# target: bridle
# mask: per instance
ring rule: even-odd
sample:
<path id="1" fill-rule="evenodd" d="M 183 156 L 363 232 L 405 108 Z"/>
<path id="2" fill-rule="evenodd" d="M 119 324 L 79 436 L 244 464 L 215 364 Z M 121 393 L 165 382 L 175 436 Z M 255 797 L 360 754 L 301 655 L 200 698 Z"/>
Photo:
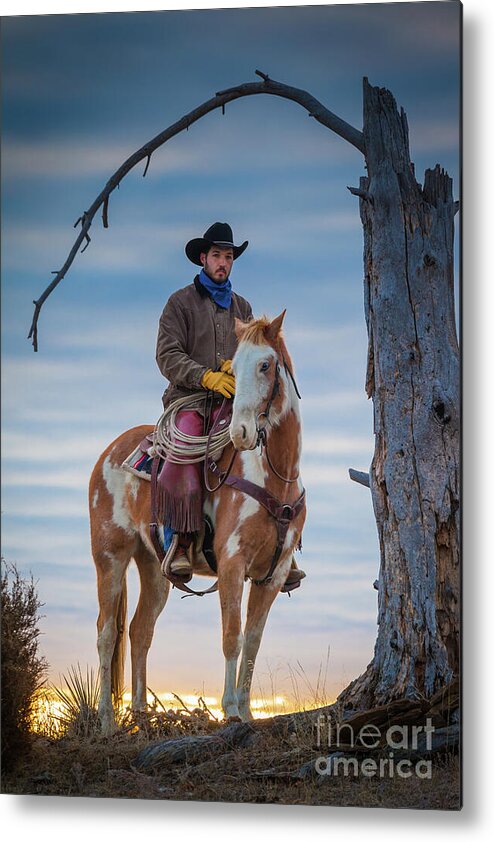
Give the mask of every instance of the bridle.
<path id="1" fill-rule="evenodd" d="M 288 478 L 281 475 L 276 469 L 272 463 L 268 450 L 267 431 L 267 427 L 270 423 L 269 416 L 272 406 L 279 392 L 280 374 L 280 365 L 277 359 L 272 390 L 265 409 L 258 414 L 256 420 L 256 430 L 257 434 L 256 447 L 260 446 L 261 454 L 264 447 L 268 464 L 273 473 L 282 481 L 288 483 L 295 482 L 299 477 L 299 470 L 293 478 Z M 290 377 L 298 397 L 301 398 L 295 379 L 283 355 L 282 355 L 284 371 Z M 266 420 L 262 427 L 259 421 L 263 418 Z"/>

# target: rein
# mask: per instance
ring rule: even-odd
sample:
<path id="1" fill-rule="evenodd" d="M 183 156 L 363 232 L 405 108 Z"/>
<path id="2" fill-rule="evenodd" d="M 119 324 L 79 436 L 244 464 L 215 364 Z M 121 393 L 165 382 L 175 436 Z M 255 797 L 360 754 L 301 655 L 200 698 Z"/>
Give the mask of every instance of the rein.
<path id="1" fill-rule="evenodd" d="M 224 474 L 224 478 L 221 478 L 217 485 L 213 487 L 209 485 L 208 476 L 208 467 L 211 460 L 210 451 L 211 443 L 215 429 L 215 426 L 224 423 L 227 413 L 225 413 L 225 419 L 223 416 L 226 408 L 230 409 L 228 398 L 224 398 L 218 415 L 214 422 L 208 435 L 204 457 L 204 475 L 203 473 L 205 487 L 208 492 L 215 493 L 224 483 L 226 478 L 230 473 L 238 452 L 234 447 L 232 456 L 228 466 Z"/>

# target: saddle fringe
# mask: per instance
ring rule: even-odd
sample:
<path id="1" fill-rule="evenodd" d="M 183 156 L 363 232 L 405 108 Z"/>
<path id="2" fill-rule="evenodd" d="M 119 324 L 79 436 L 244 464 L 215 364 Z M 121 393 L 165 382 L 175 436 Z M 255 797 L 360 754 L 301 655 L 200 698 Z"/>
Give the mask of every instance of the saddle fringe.
<path id="1" fill-rule="evenodd" d="M 186 496 L 178 496 L 158 482 L 157 491 L 157 513 L 159 522 L 179 533 L 186 533 L 199 532 L 203 525 L 203 496 L 201 490 L 190 490 Z"/>

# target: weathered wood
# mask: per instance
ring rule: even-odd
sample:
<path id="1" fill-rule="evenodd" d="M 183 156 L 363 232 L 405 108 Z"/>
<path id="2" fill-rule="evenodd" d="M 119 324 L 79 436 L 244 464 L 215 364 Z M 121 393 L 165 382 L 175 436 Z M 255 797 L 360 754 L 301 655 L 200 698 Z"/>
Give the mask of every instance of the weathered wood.
<path id="1" fill-rule="evenodd" d="M 157 765 L 166 766 L 181 762 L 194 763 L 204 760 L 205 755 L 211 756 L 223 754 L 235 747 L 245 747 L 251 745 L 258 737 L 252 723 L 233 723 L 211 735 L 187 736 L 181 738 L 165 740 L 149 745 L 138 754 L 132 764 L 134 770 L 153 767 Z"/>
<path id="2" fill-rule="evenodd" d="M 164 766 L 185 762 L 192 764 L 207 762 L 213 757 L 223 755 L 233 749 L 253 746 L 264 734 L 284 738 L 302 728 L 311 727 L 317 711 L 304 711 L 299 713 L 276 716 L 270 719 L 254 720 L 247 722 L 231 722 L 221 726 L 210 735 L 190 735 L 174 739 L 166 739 L 149 745 L 138 754 L 131 766 L 135 769 L 150 768 L 157 765 Z"/>
<path id="3" fill-rule="evenodd" d="M 364 472 L 359 471 L 349 468 L 349 475 L 352 480 L 367 487 L 371 487 L 370 486 L 369 474 Z"/>
<path id="4" fill-rule="evenodd" d="M 394 725 L 403 725 L 410 726 L 424 720 L 429 707 L 428 703 L 425 701 L 421 703 L 408 699 L 396 700 L 386 705 L 379 706 L 373 709 L 362 711 L 345 719 L 345 726 L 349 726 L 356 737 L 357 737 L 361 729 L 368 725 L 372 725 L 378 727 L 384 736 L 384 730 Z"/>
<path id="5" fill-rule="evenodd" d="M 430 696 L 459 670 L 459 355 L 454 312 L 453 267 L 454 204 L 451 178 L 438 166 L 426 172 L 423 190 L 416 181 L 409 156 L 407 120 L 387 90 L 373 87 L 364 79 L 364 136 L 368 176 L 360 181 L 360 189 L 374 201 L 360 200 L 360 213 L 364 229 L 364 298 L 368 337 L 367 393 L 374 403 L 375 452 L 370 471 L 370 484 L 380 544 L 378 633 L 373 660 L 366 672 L 345 690 L 340 701 L 372 705 L 403 697 Z"/>

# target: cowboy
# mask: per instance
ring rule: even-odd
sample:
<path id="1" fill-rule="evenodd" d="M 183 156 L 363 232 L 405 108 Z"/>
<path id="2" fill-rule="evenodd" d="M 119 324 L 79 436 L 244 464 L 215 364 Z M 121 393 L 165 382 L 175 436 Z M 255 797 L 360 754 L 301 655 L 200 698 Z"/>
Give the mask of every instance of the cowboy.
<path id="1" fill-rule="evenodd" d="M 248 241 L 239 246 L 234 245 L 232 229 L 227 223 L 216 222 L 208 228 L 203 237 L 190 240 L 184 248 L 189 261 L 202 269 L 191 284 L 171 295 L 161 315 L 157 342 L 156 359 L 161 372 L 170 382 L 163 396 L 164 408 L 179 397 L 205 395 L 204 409 L 194 403 L 194 409 L 184 409 L 177 414 L 175 422 L 179 430 L 192 436 L 203 436 L 208 422 L 214 419 L 224 398 L 231 399 L 235 392 L 235 380 L 231 366 L 237 343 L 234 327 L 235 317 L 245 322 L 253 318 L 250 303 L 232 290 L 230 275 L 233 263 L 247 249 Z M 164 485 L 166 496 L 164 504 L 165 550 L 170 544 L 173 533 L 179 533 L 178 544 L 170 568 L 171 572 L 187 581 L 192 577 L 192 568 L 186 552 L 195 534 L 201 530 L 203 521 L 203 493 L 200 465 L 166 463 L 163 469 L 166 473 Z M 300 581 L 306 575 L 293 561 L 286 584 Z M 210 401 L 208 413 L 206 398 Z"/>

